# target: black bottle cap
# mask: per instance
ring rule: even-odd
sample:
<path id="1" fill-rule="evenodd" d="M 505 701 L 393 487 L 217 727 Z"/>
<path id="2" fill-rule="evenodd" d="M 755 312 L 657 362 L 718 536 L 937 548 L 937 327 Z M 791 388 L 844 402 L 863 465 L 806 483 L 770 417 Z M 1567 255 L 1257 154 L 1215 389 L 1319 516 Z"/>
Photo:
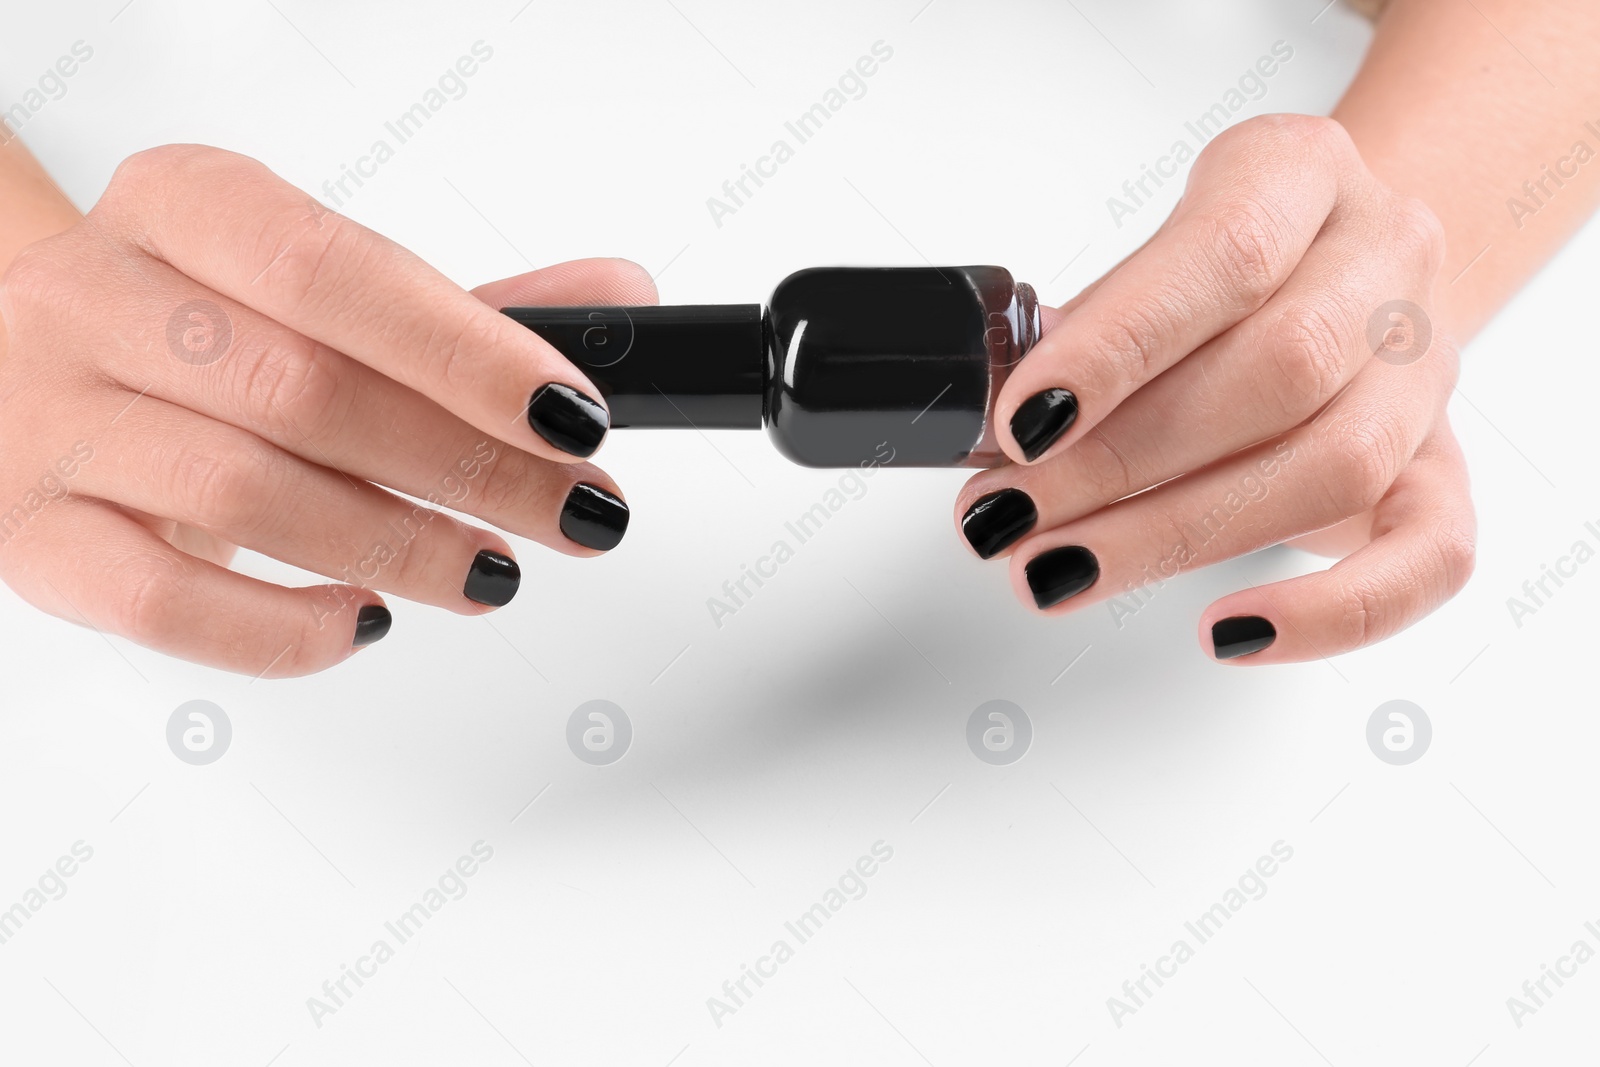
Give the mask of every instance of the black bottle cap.
<path id="1" fill-rule="evenodd" d="M 529 307 L 504 308 L 503 313 L 539 334 L 590 378 L 606 400 L 612 427 L 759 429 L 763 424 L 765 376 L 764 315 L 760 304 L 726 305 Z"/>

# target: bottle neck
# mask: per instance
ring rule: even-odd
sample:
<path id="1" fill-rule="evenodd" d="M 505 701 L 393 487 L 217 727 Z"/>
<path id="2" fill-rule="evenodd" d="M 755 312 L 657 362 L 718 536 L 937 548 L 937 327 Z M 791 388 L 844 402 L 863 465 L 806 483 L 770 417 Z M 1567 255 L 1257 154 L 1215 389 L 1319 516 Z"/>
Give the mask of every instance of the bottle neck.
<path id="1" fill-rule="evenodd" d="M 760 304 L 721 305 L 534 307 L 504 308 L 503 313 L 535 332 L 587 375 L 606 400 L 612 427 L 723 429 L 759 429 L 763 424 L 765 397 L 765 312 Z"/>

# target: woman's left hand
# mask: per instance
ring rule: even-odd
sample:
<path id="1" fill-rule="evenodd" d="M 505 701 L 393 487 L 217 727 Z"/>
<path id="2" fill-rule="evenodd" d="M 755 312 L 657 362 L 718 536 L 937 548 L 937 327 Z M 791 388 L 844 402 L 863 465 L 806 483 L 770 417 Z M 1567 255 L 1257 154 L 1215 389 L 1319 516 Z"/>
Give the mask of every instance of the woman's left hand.
<path id="1" fill-rule="evenodd" d="M 1009 552 L 1012 585 L 1021 600 L 1053 615 L 1115 598 L 1109 609 L 1131 615 L 1148 596 L 1129 594 L 1199 567 L 1290 540 L 1343 558 L 1326 571 L 1233 593 L 1212 604 L 1198 620 L 1202 645 L 1214 658 L 1253 664 L 1291 662 L 1345 652 L 1388 637 L 1431 612 L 1461 589 L 1473 567 L 1475 525 L 1464 462 L 1445 415 L 1458 370 L 1454 344 L 1429 322 L 1433 291 L 1443 255 L 1442 228 L 1426 205 L 1387 189 L 1366 167 L 1344 129 L 1331 119 L 1282 115 L 1248 120 L 1220 134 L 1196 157 L 1181 203 L 1148 243 L 1075 299 L 1009 378 L 994 414 L 1002 446 L 1016 463 L 976 475 L 961 492 L 955 514 L 971 546 L 985 559 Z"/>

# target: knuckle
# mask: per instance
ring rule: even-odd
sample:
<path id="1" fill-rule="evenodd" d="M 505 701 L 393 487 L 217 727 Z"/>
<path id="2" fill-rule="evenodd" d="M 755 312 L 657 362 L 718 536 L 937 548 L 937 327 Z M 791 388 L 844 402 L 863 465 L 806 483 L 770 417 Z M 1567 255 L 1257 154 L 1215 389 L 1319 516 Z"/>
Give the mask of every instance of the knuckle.
<path id="1" fill-rule="evenodd" d="M 1344 382 L 1347 366 L 1343 328 L 1329 309 L 1319 304 L 1311 303 L 1287 309 L 1273 325 L 1268 338 L 1268 352 L 1273 372 L 1270 378 L 1279 410 L 1293 418 L 1303 418 L 1318 410 L 1337 393 Z"/>
<path id="2" fill-rule="evenodd" d="M 302 437 L 318 443 L 336 438 L 352 413 L 352 394 L 340 374 L 333 352 L 321 344 L 299 336 L 277 337 L 246 347 L 237 365 L 240 378 L 237 389 L 248 409 L 260 424 L 273 427 L 289 436 Z"/>
<path id="3" fill-rule="evenodd" d="M 1387 636 L 1393 628 L 1392 613 L 1388 608 L 1390 600 L 1385 591 L 1370 580 L 1359 580 L 1352 583 L 1345 591 L 1340 601 L 1335 629 L 1337 649 L 1348 650 L 1363 647 Z"/>
<path id="4" fill-rule="evenodd" d="M 1162 356 L 1163 339 L 1172 333 L 1166 314 L 1154 304 L 1141 304 L 1121 309 L 1106 325 L 1105 351 L 1118 354 L 1112 374 L 1121 376 L 1121 387 L 1130 392 L 1146 383 L 1164 368 Z"/>
<path id="5" fill-rule="evenodd" d="M 1346 157 L 1355 151 L 1354 143 L 1343 125 L 1332 117 L 1303 114 L 1280 114 L 1264 117 L 1277 136 L 1303 157 L 1307 155 L 1336 159 Z"/>
<path id="6" fill-rule="evenodd" d="M 1273 142 L 1283 139 L 1284 128 L 1298 116 L 1273 114 L 1254 116 L 1229 125 L 1214 136 L 1201 151 L 1200 156 L 1206 158 L 1242 151 L 1253 155 L 1262 153 L 1265 147 Z"/>
<path id="7" fill-rule="evenodd" d="M 1475 545 L 1471 527 L 1454 524 L 1437 529 L 1432 539 L 1430 556 L 1413 559 L 1395 568 L 1356 578 L 1343 592 L 1339 607 L 1337 626 L 1339 646 L 1343 649 L 1360 647 L 1392 636 L 1419 616 L 1458 593 L 1470 576 L 1475 562 Z M 1420 601 L 1415 593 L 1422 590 Z"/>
<path id="8" fill-rule="evenodd" d="M 1263 304 L 1276 290 L 1285 268 L 1284 241 L 1263 207 L 1241 204 L 1215 216 L 1207 216 L 1209 227 L 1210 267 L 1224 288 L 1226 297 L 1253 310 Z"/>
<path id="9" fill-rule="evenodd" d="M 260 278 L 282 294 L 282 298 L 310 314 L 332 310 L 348 315 L 353 294 L 341 279 L 359 276 L 373 245 L 367 230 L 340 216 L 326 215 L 323 226 L 307 226 L 303 215 L 292 212 L 279 212 L 262 225 L 250 255 L 251 261 L 263 264 Z"/>
<path id="10" fill-rule="evenodd" d="M 402 501 L 398 504 L 406 510 L 396 513 L 391 520 L 391 528 L 402 531 L 391 544 L 393 556 L 382 563 L 382 577 L 378 580 L 384 588 L 411 591 L 431 589 L 440 585 L 440 564 L 447 552 L 440 549 L 465 527 L 444 514 L 417 503 Z"/>
<path id="11" fill-rule="evenodd" d="M 1144 486 L 1137 484 L 1135 475 L 1124 453 L 1111 443 L 1102 430 L 1097 427 L 1078 442 L 1072 454 L 1074 458 L 1073 483 L 1085 492 L 1091 502 L 1108 503 L 1118 500 Z"/>
<path id="12" fill-rule="evenodd" d="M 1375 506 L 1387 492 L 1398 473 L 1400 450 L 1393 431 L 1385 420 L 1375 417 L 1367 417 L 1330 429 L 1327 440 L 1326 489 L 1335 516 L 1340 519 L 1363 513 Z"/>
<path id="13" fill-rule="evenodd" d="M 175 559 L 149 552 L 128 560 L 119 569 L 119 584 L 114 588 L 106 605 L 107 625 L 113 632 L 134 638 L 144 643 L 161 643 L 183 632 L 192 622 L 192 616 L 185 607 L 183 588 L 187 581 L 182 564 Z"/>
<path id="14" fill-rule="evenodd" d="M 1463 589 L 1475 570 L 1476 556 L 1476 544 L 1473 532 L 1458 525 L 1453 525 L 1441 531 L 1435 543 L 1442 574 L 1445 594 L 1451 596 Z"/>
<path id="15" fill-rule="evenodd" d="M 1253 156 L 1304 159 L 1309 155 L 1342 156 L 1354 151 L 1354 145 L 1346 130 L 1337 120 L 1324 116 L 1289 113 L 1279 113 L 1253 117 L 1232 125 L 1213 138 L 1201 154 L 1242 150 Z"/>
<path id="16" fill-rule="evenodd" d="M 467 394 L 482 388 L 482 381 L 491 364 L 483 356 L 495 350 L 500 339 L 501 323 L 472 314 L 464 320 L 453 317 L 436 327 L 423 349 L 423 359 L 427 374 L 447 396 Z"/>
<path id="17" fill-rule="evenodd" d="M 18 252 L 0 278 L 0 286 L 4 292 L 7 325 L 15 326 L 17 318 L 36 308 L 56 303 L 66 288 L 72 284 L 71 273 L 63 261 L 59 238 L 48 238 L 29 245 Z"/>
<path id="18" fill-rule="evenodd" d="M 1284 127 L 1295 139 L 1317 150 L 1335 154 L 1342 154 L 1354 149 L 1353 141 L 1341 123 L 1331 117 L 1311 115 L 1284 116 Z"/>
<path id="19" fill-rule="evenodd" d="M 520 454 L 502 450 L 500 455 L 482 466 L 469 497 L 462 505 L 475 513 L 487 516 L 522 516 L 534 514 L 545 503 L 541 481 Z"/>
<path id="20" fill-rule="evenodd" d="M 113 198 L 145 188 L 156 176 L 168 172 L 175 163 L 179 146 L 163 145 L 144 149 L 127 156 L 116 166 L 108 183 L 105 198 Z"/>
<path id="21" fill-rule="evenodd" d="M 114 205 L 132 199 L 136 202 L 146 200 L 152 190 L 171 183 L 175 174 L 191 175 L 196 168 L 210 168 L 222 157 L 243 158 L 221 149 L 195 144 L 167 144 L 144 149 L 130 155 L 121 161 L 115 169 L 100 203 Z"/>
<path id="22" fill-rule="evenodd" d="M 273 483 L 276 464 L 273 451 L 263 443 L 245 443 L 231 438 L 209 442 L 194 440 L 182 445 L 169 466 L 170 499 L 178 502 L 185 514 L 174 517 L 211 532 L 222 533 L 232 539 L 259 526 L 262 516 L 271 510 L 268 489 Z"/>
<path id="23" fill-rule="evenodd" d="M 1430 275 L 1437 272 L 1443 262 L 1446 249 L 1446 237 L 1443 225 L 1429 205 L 1420 199 L 1408 196 L 1397 196 L 1391 211 L 1391 225 L 1396 234 L 1396 244 L 1420 258 Z"/>
<path id="24" fill-rule="evenodd" d="M 1447 403 L 1452 394 L 1460 372 L 1460 352 L 1458 344 L 1449 334 L 1434 330 L 1419 365 L 1424 365 L 1424 378 L 1421 387 L 1439 396 L 1441 408 Z"/>

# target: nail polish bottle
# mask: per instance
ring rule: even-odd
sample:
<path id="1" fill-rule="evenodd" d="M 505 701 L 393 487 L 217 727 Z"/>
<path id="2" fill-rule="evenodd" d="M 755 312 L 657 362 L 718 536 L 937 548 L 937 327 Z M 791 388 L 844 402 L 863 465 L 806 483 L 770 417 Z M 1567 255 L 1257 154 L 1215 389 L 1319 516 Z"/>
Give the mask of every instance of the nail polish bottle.
<path id="1" fill-rule="evenodd" d="M 993 404 L 1011 369 L 1041 336 L 1040 309 L 1033 289 L 996 266 L 884 268 L 829 267 L 801 270 L 780 282 L 767 304 L 669 306 L 505 308 L 503 313 L 533 330 L 584 371 L 606 399 L 612 427 L 766 428 L 778 448 L 793 461 L 811 467 L 846 467 L 870 463 L 922 467 L 985 467 L 1005 461 L 994 434 Z"/>

